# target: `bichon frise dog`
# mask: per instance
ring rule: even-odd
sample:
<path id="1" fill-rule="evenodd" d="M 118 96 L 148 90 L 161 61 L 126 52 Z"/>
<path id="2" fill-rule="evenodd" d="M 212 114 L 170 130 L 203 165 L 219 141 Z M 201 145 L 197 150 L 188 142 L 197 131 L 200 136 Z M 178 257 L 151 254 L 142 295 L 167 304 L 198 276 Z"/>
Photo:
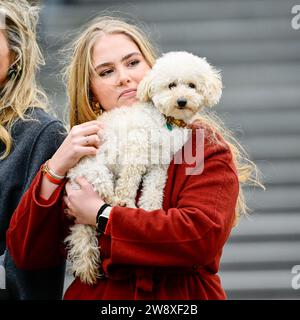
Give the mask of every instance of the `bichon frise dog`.
<path id="1" fill-rule="evenodd" d="M 211 107 L 218 103 L 222 92 L 221 74 L 204 59 L 187 52 L 168 52 L 158 59 L 151 70 L 140 83 L 137 89 L 137 95 L 139 102 L 130 107 L 120 107 L 104 113 L 97 119 L 104 126 L 103 143 L 95 157 L 85 157 L 73 168 L 68 172 L 68 176 L 73 184 L 76 177 L 85 176 L 106 203 L 113 205 L 120 205 L 134 208 L 138 188 L 142 182 L 141 194 L 137 206 L 149 211 L 162 208 L 163 193 L 166 180 L 168 166 L 175 153 L 180 150 L 187 140 L 189 130 L 185 129 L 186 125 L 192 123 L 199 112 L 205 107 Z M 71 229 L 71 234 L 64 240 L 67 245 L 69 259 L 75 276 L 80 277 L 81 281 L 90 284 L 94 284 L 101 275 L 101 261 L 96 228 L 88 225 L 75 224 Z"/>

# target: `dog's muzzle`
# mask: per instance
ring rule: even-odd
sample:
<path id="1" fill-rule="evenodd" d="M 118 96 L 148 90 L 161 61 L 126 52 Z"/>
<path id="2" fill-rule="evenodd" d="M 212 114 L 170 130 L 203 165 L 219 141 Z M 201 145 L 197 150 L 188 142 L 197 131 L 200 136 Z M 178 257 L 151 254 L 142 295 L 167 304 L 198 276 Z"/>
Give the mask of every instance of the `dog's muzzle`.
<path id="1" fill-rule="evenodd" d="M 187 103 L 187 99 L 182 97 L 181 97 L 177 99 L 177 104 L 179 109 L 184 109 Z"/>

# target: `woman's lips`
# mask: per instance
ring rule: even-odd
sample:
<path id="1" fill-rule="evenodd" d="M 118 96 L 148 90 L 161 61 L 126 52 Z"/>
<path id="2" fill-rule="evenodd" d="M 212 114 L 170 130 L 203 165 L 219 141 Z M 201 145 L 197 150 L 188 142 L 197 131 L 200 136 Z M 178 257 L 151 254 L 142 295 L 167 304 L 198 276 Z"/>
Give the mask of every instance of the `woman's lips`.
<path id="1" fill-rule="evenodd" d="M 136 94 L 136 89 L 129 89 L 131 90 L 126 90 L 121 93 L 119 97 L 119 98 L 124 97 L 128 97 L 135 96 Z"/>

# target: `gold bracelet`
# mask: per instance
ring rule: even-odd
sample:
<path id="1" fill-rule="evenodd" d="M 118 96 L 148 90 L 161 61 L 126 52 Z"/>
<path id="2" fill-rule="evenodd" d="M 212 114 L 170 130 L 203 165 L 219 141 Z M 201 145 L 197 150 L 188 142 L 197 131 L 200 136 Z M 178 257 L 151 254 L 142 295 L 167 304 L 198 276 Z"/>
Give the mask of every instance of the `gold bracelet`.
<path id="1" fill-rule="evenodd" d="M 44 165 L 42 171 L 42 172 L 47 173 L 52 177 L 57 180 L 64 180 L 65 178 L 65 176 L 62 176 L 57 174 L 50 169 L 48 164 L 49 160 L 47 160 Z"/>

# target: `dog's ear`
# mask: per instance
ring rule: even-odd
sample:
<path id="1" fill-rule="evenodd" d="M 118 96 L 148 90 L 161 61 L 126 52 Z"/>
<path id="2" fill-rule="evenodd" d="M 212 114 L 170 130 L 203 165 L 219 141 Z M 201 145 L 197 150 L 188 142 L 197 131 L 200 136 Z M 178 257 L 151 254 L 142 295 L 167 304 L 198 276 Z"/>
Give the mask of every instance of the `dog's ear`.
<path id="1" fill-rule="evenodd" d="M 222 88 L 223 88 L 221 76 L 220 71 L 215 69 L 211 66 L 211 71 L 209 75 L 207 75 L 207 78 L 205 82 L 204 89 L 204 102 L 205 106 L 210 107 L 212 107 L 218 103 L 221 97 L 222 93 Z"/>
<path id="2" fill-rule="evenodd" d="M 137 93 L 136 95 L 138 99 L 142 102 L 150 102 L 152 98 L 153 88 L 153 79 L 154 77 L 152 72 L 150 71 L 140 82 L 137 89 Z"/>

